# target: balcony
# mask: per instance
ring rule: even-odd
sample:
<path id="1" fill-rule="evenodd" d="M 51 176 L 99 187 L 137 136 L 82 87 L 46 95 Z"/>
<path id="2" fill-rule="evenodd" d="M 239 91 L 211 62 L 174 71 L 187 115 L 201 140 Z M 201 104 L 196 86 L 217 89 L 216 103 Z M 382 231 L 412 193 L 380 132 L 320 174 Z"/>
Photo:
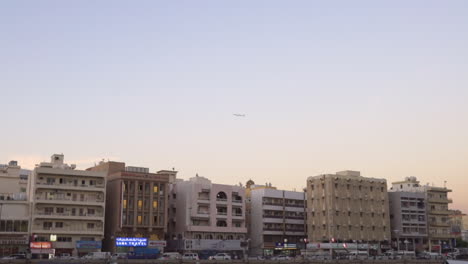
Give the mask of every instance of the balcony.
<path id="1" fill-rule="evenodd" d="M 429 214 L 444 215 L 450 215 L 450 211 L 449 210 L 445 210 L 435 209 L 436 210 L 431 210 L 430 209 Z"/>
<path id="2" fill-rule="evenodd" d="M 69 190 L 73 190 L 84 191 L 82 190 L 91 191 L 102 191 L 106 188 L 103 184 L 99 185 L 76 184 L 65 184 L 53 183 L 41 182 L 37 182 L 36 184 L 36 188 L 41 189 L 50 189 Z"/>
<path id="3" fill-rule="evenodd" d="M 428 202 L 431 203 L 441 203 L 445 204 L 449 203 L 453 203 L 453 200 L 448 198 L 443 198 L 435 197 L 431 197 L 433 198 L 428 198 Z"/>
<path id="4" fill-rule="evenodd" d="M 56 213 L 36 212 L 34 218 L 39 219 L 70 219 L 70 220 L 74 219 L 87 221 L 92 220 L 104 220 L 101 218 L 105 217 L 101 214 L 87 214 L 85 213 L 81 214 L 61 213 Z"/>
<path id="5" fill-rule="evenodd" d="M 48 234 L 52 232 L 58 234 L 67 234 L 88 235 L 102 235 L 104 230 L 103 228 L 97 228 L 89 229 L 85 227 L 78 227 L 76 226 L 64 228 L 48 227 L 40 227 L 34 226 L 32 232 L 34 233 L 41 234 L 45 233 Z"/>
<path id="6" fill-rule="evenodd" d="M 447 222 L 435 221 L 437 222 L 429 222 L 428 225 L 438 227 L 450 227 L 450 224 Z"/>
<path id="7" fill-rule="evenodd" d="M 86 198 L 82 199 L 69 199 L 71 198 L 60 199 L 56 198 L 52 199 L 47 199 L 43 196 L 39 196 L 41 197 L 36 197 L 36 203 L 58 204 L 82 205 L 82 204 L 98 206 L 104 206 L 104 199 L 99 200 L 97 199 Z"/>

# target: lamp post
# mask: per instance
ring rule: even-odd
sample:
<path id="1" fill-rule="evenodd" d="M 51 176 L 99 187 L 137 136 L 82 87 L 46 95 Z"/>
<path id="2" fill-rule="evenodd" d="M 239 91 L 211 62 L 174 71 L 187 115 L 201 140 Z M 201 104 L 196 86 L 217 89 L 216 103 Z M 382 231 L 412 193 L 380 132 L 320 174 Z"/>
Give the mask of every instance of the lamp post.
<path id="1" fill-rule="evenodd" d="M 404 240 L 405 246 L 405 251 L 404 255 L 405 257 L 408 250 L 408 245 L 409 241 L 406 239 Z"/>

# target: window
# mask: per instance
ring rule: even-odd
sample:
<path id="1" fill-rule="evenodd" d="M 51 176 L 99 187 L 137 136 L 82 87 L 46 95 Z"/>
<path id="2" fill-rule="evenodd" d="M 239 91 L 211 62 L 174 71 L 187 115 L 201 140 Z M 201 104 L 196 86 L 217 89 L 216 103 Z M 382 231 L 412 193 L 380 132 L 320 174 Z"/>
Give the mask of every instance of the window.
<path id="1" fill-rule="evenodd" d="M 87 228 L 90 229 L 94 229 L 95 228 L 95 224 L 93 223 L 87 223 Z"/>
<path id="2" fill-rule="evenodd" d="M 84 180 L 82 180 L 82 185 L 85 185 L 86 183 L 86 181 Z"/>
<path id="3" fill-rule="evenodd" d="M 127 207 L 127 200 L 125 200 L 127 199 L 123 200 L 123 208 L 126 209 Z"/>
<path id="4" fill-rule="evenodd" d="M 139 184 L 139 191 L 143 191 L 143 184 Z"/>
<path id="5" fill-rule="evenodd" d="M 348 212 L 348 216 L 351 216 L 351 212 L 349 210 Z"/>
<path id="6" fill-rule="evenodd" d="M 362 226 L 360 226 L 361 231 L 365 230 L 364 229 L 364 227 Z"/>
<path id="7" fill-rule="evenodd" d="M 96 185 L 96 181 L 94 180 L 90 180 L 89 183 L 90 186 Z"/>
<path id="8" fill-rule="evenodd" d="M 89 216 L 90 215 L 94 215 L 95 213 L 95 209 L 88 208 L 87 212 Z"/>
<path id="9" fill-rule="evenodd" d="M 138 200 L 138 208 L 141 209 L 143 205 L 143 204 L 142 200 Z"/>
<path id="10" fill-rule="evenodd" d="M 360 212 L 360 217 L 364 216 L 363 215 L 363 212 Z"/>
<path id="11" fill-rule="evenodd" d="M 64 212 L 64 208 L 56 208 L 56 212 L 60 214 L 63 214 Z"/>
<path id="12" fill-rule="evenodd" d="M 63 178 L 60 178 L 59 181 L 60 184 L 63 184 L 64 182 Z"/>
<path id="13" fill-rule="evenodd" d="M 227 225 L 226 221 L 222 220 L 218 220 L 216 224 L 217 227 L 227 227 Z"/>
<path id="14" fill-rule="evenodd" d="M 137 224 L 141 225 L 142 223 L 142 217 L 143 216 L 139 215 L 137 217 Z"/>
<path id="15" fill-rule="evenodd" d="M 43 222 L 43 229 L 48 230 L 52 228 L 53 223 L 51 222 Z"/>
<path id="16" fill-rule="evenodd" d="M 153 201 L 153 209 L 156 209 L 158 206 L 158 201 Z"/>
<path id="17" fill-rule="evenodd" d="M 55 208 L 51 207 L 45 207 L 44 209 L 44 213 L 45 215 L 49 215 L 53 214 L 53 209 Z"/>
<path id="18" fill-rule="evenodd" d="M 70 237 L 59 237 L 61 236 L 57 237 L 57 241 L 60 242 L 71 242 L 72 240 L 72 238 Z"/>
<path id="19" fill-rule="evenodd" d="M 63 222 L 56 222 L 55 225 L 56 228 L 63 228 Z"/>
<path id="20" fill-rule="evenodd" d="M 159 186 L 155 185 L 153 187 L 153 193 L 158 193 L 158 187 Z"/>

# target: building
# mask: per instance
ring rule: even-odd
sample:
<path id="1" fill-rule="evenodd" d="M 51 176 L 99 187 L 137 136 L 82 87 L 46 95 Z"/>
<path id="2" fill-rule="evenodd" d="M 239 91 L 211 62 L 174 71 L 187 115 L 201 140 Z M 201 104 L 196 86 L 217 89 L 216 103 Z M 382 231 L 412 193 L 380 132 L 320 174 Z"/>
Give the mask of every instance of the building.
<path id="1" fill-rule="evenodd" d="M 449 210 L 450 212 L 449 218 L 450 230 L 451 234 L 454 239 L 462 239 L 462 231 L 467 229 L 464 225 L 464 220 L 463 218 L 467 215 L 458 210 Z"/>
<path id="2" fill-rule="evenodd" d="M 198 252 L 202 257 L 213 254 L 217 252 L 229 252 L 234 256 L 241 257 L 245 254 L 246 247 L 245 242 L 247 233 L 245 215 L 245 188 L 241 186 L 236 186 L 219 184 L 215 184 L 206 178 L 197 176 L 186 181 L 178 180 L 171 186 L 169 216 L 169 233 L 172 239 L 170 247 L 174 250 Z"/>
<path id="3" fill-rule="evenodd" d="M 448 198 L 448 193 L 452 191 L 444 187 L 436 187 L 428 185 L 420 185 L 416 178 L 417 177 L 409 177 L 404 181 L 392 183 L 392 187 L 390 191 L 420 192 L 424 193 L 426 204 L 426 209 L 427 227 L 428 235 L 427 244 L 425 248 L 430 251 L 442 252 L 448 250 L 453 247 L 453 235 L 451 234 L 449 218 L 450 214 L 451 214 L 448 208 L 449 203 L 452 203 L 452 200 Z"/>
<path id="4" fill-rule="evenodd" d="M 150 173 L 148 168 L 127 166 L 122 162 L 100 162 L 97 166 L 87 169 L 90 171 L 104 172 L 107 176 L 107 194 L 106 223 L 104 249 L 113 253 L 118 252 L 123 252 L 134 251 L 140 254 L 157 254 L 163 251 L 165 245 L 165 237 L 167 229 L 167 219 L 169 183 L 174 181 L 177 173 L 176 171 L 161 170 L 155 173 Z M 124 246 L 117 246 L 116 238 L 145 238 L 147 241 L 147 247 L 136 248 Z"/>
<path id="5" fill-rule="evenodd" d="M 348 241 L 386 241 L 390 239 L 390 229 L 389 208 L 386 179 L 368 178 L 364 177 L 357 171 L 342 171 L 335 174 L 325 174 L 307 178 L 307 221 L 308 237 L 311 242 Z"/>
<path id="6" fill-rule="evenodd" d="M 0 165 L 0 256 L 9 256 L 9 255 L 21 252 L 26 252 L 29 248 L 29 231 L 30 207 L 27 199 L 28 179 L 30 173 L 29 171 L 21 170 L 16 161 L 11 161 L 6 165 Z"/>
<path id="7" fill-rule="evenodd" d="M 31 252 L 34 257 L 45 257 L 49 254 L 70 254 L 76 256 L 81 256 L 91 252 L 100 251 L 104 234 L 104 221 L 106 186 L 105 174 L 101 172 L 84 171 L 75 169 L 76 165 L 68 165 L 64 163 L 64 155 L 54 154 L 51 158 L 51 162 L 43 162 L 36 166 L 29 181 L 30 186 L 32 209 L 31 231 L 32 235 Z"/>
<path id="8" fill-rule="evenodd" d="M 421 191 L 406 191 L 397 187 L 400 185 L 410 185 L 418 188 L 419 184 L 415 177 L 407 177 L 405 181 L 393 183 L 393 185 L 388 194 L 389 195 L 390 213 L 391 229 L 394 245 L 395 248 L 399 250 L 409 249 L 407 250 L 422 252 L 427 244 L 428 235 L 428 231 L 426 211 L 427 210 L 425 193 Z"/>
<path id="9" fill-rule="evenodd" d="M 294 256 L 299 253 L 304 247 L 304 239 L 307 239 L 306 228 L 306 197 L 305 192 L 278 190 L 270 185 L 266 186 L 252 185 L 250 188 L 250 224 L 250 231 L 249 235 L 250 241 L 250 254 L 256 256 L 260 255 L 269 256 L 280 254 Z"/>

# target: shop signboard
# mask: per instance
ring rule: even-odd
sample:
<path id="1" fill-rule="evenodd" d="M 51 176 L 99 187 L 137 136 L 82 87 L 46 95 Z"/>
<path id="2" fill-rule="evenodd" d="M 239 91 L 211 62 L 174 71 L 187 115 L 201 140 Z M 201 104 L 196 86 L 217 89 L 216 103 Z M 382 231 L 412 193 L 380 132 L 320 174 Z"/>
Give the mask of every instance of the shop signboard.
<path id="1" fill-rule="evenodd" d="M 147 247 L 148 245 L 148 240 L 147 238 L 131 237 L 117 237 L 115 242 L 117 247 Z"/>
<path id="2" fill-rule="evenodd" d="M 76 248 L 79 249 L 98 249 L 102 248 L 102 242 L 100 241 L 84 241 L 80 240 L 82 241 L 76 241 Z"/>
<path id="3" fill-rule="evenodd" d="M 33 249 L 51 249 L 52 247 L 52 246 L 51 242 L 31 242 L 30 244 L 30 248 Z"/>
<path id="4" fill-rule="evenodd" d="M 148 243 L 148 247 L 155 248 L 159 248 L 166 247 L 167 244 L 165 240 L 149 240 Z"/>

